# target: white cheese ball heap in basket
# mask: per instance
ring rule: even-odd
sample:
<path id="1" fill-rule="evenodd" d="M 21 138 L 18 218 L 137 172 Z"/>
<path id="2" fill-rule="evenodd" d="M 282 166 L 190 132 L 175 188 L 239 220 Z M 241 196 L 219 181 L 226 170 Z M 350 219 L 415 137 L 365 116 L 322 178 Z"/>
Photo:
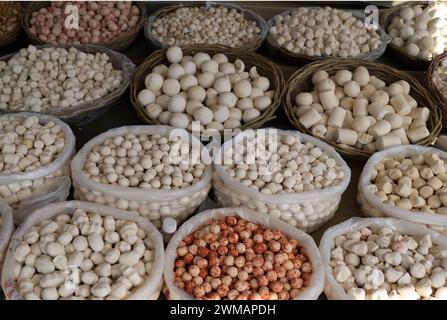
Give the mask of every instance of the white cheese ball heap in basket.
<path id="1" fill-rule="evenodd" d="M 239 59 L 230 62 L 226 55 L 219 53 L 212 56 L 201 51 L 192 56 L 183 56 L 182 50 L 178 47 L 170 47 L 166 52 L 166 57 L 169 62 L 169 66 L 161 64 L 153 68 L 151 73 L 146 76 L 145 81 L 146 88 L 138 93 L 138 100 L 145 110 L 148 117 L 161 123 L 175 127 L 191 130 L 193 121 L 198 121 L 203 132 L 205 128 L 208 132 L 239 128 L 243 124 L 254 120 L 270 107 L 275 91 L 271 89 L 270 79 L 257 73 L 256 66 L 246 71 L 244 62 Z"/>
<path id="2" fill-rule="evenodd" d="M 305 230 L 314 230 L 334 214 L 340 200 L 341 195 L 346 188 L 350 178 L 350 171 L 346 164 L 335 151 L 326 144 L 318 141 L 308 136 L 289 131 L 274 130 L 260 130 L 241 133 L 232 140 L 224 144 L 221 150 L 217 155 L 217 159 L 222 160 L 222 165 L 215 165 L 214 186 L 218 201 L 225 206 L 244 206 L 262 213 L 267 213 L 292 225 Z"/>
<path id="3" fill-rule="evenodd" d="M 72 162 L 72 168 L 76 199 L 104 204 L 124 210 L 135 211 L 141 215 L 150 219 L 156 227 L 161 227 L 163 217 L 171 217 L 176 219 L 179 224 L 190 215 L 205 199 L 211 186 L 211 167 L 205 165 L 199 155 L 203 144 L 184 130 L 163 126 L 131 126 L 113 129 L 91 140 L 81 149 Z"/>
<path id="4" fill-rule="evenodd" d="M 300 123 L 314 135 L 339 144 L 345 147 L 351 147 L 371 153 L 394 146 L 417 143 L 430 135 L 427 124 L 430 114 L 430 109 L 418 105 L 417 101 L 411 96 L 411 89 L 409 83 L 403 80 L 387 84 L 376 76 L 370 74 L 366 67 L 357 67 L 353 72 L 346 70 L 340 70 L 331 75 L 323 70 L 315 72 L 312 77 L 313 88 L 312 92 L 302 92 L 296 95 L 294 112 Z"/>
<path id="5" fill-rule="evenodd" d="M 387 30 L 392 39 L 392 43 L 398 47 L 403 49 L 406 54 L 416 59 L 423 60 L 431 60 L 433 57 L 442 53 L 447 49 L 447 5 L 439 2 L 425 7 L 419 5 L 407 6 L 401 9 L 392 19 L 387 27 Z"/>
<path id="6" fill-rule="evenodd" d="M 0 97 L 0 110 L 17 111 L 50 112 L 54 110 L 78 106 L 87 103 L 91 103 L 102 98 L 111 92 L 119 88 L 123 81 L 122 71 L 114 69 L 109 56 L 105 53 L 87 53 L 72 47 L 68 49 L 55 47 L 36 48 L 35 46 L 30 45 L 21 50 L 7 61 L 0 61 L 0 86 L 2 90 Z"/>
<path id="7" fill-rule="evenodd" d="M 17 113 L 0 116 L 0 197 L 15 209 L 24 201 L 34 197 L 33 193 L 39 188 L 43 188 L 56 178 L 63 176 L 69 176 L 69 161 L 74 152 L 75 144 L 75 139 L 71 130 L 66 124 L 54 117 L 39 115 L 31 113 Z M 51 192 L 47 188 L 44 194 Z M 68 188 L 70 183 L 68 178 Z"/>
<path id="8" fill-rule="evenodd" d="M 164 44 L 173 45 L 214 44 L 224 45 L 232 47 L 237 47 L 248 44 L 261 34 L 261 30 L 256 21 L 248 19 L 240 12 L 234 8 L 228 8 L 222 5 L 212 6 L 208 6 L 183 7 L 155 19 L 152 24 L 150 32 L 153 37 Z"/>
<path id="9" fill-rule="evenodd" d="M 447 98 L 447 57 L 446 57 L 442 59 L 433 73 L 432 80 L 436 88 L 446 100 Z"/>
<path id="10" fill-rule="evenodd" d="M 155 285 L 161 289 L 162 262 L 155 259 L 163 259 L 162 237 L 156 228 L 136 215 L 107 207 L 73 201 L 54 204 L 34 212 L 30 217 L 32 222 L 28 221 L 13 235 L 5 265 L 13 270 L 4 270 L 2 277 L 2 285 L 8 299 L 16 299 L 18 295 L 27 300 L 56 300 L 60 299 L 93 300 L 106 300 L 131 299 L 152 299 L 150 292 L 158 296 L 159 292 L 153 292 L 147 287 Z M 49 209 L 46 214 L 42 209 Z M 111 214 L 106 214 L 108 209 Z M 8 288 L 12 285 L 14 289 Z"/>
<path id="11" fill-rule="evenodd" d="M 303 7 L 286 14 L 273 16 L 269 31 L 270 35 L 277 45 L 291 52 L 308 56 L 323 57 L 338 57 L 342 58 L 355 57 L 368 54 L 373 51 L 377 51 L 382 45 L 380 35 L 366 24 L 360 18 L 353 16 L 352 12 L 327 7 L 321 8 L 307 8 Z"/>
<path id="12" fill-rule="evenodd" d="M 330 236 L 324 235 L 320 246 L 320 250 L 326 263 L 327 279 L 325 293 L 332 299 L 377 300 L 392 300 L 447 299 L 447 238 L 429 230 L 419 225 L 392 219 L 353 219 L 327 230 Z M 343 229 L 347 230 L 359 225 L 366 225 L 360 228 L 342 233 Z"/>

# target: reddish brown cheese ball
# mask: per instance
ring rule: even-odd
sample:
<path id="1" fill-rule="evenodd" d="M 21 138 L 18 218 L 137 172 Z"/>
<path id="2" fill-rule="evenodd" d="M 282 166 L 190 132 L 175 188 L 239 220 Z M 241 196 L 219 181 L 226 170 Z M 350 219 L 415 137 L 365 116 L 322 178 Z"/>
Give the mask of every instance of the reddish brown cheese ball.
<path id="1" fill-rule="evenodd" d="M 106 43 L 111 41 L 134 28 L 139 22 L 141 15 L 140 9 L 135 5 L 130 2 L 119 1 L 115 2 L 103 1 L 105 2 L 90 1 L 86 2 L 82 1 L 78 2 L 61 2 L 53 2 L 48 6 L 33 12 L 30 21 L 30 32 L 37 36 L 41 40 L 47 43 L 56 44 L 68 44 Z M 73 5 L 78 7 L 79 17 L 79 29 L 67 29 L 65 23 L 70 11 L 66 15 L 65 8 L 69 5 Z"/>
<path id="2" fill-rule="evenodd" d="M 212 218 L 207 225 L 187 236 L 179 245 L 177 249 L 177 257 L 174 263 L 174 283 L 188 293 L 199 299 L 258 300 L 288 300 L 297 297 L 303 289 L 309 286 L 312 273 L 312 266 L 303 247 L 299 246 L 296 240 L 287 238 L 281 231 L 271 229 L 234 216 L 229 216 L 217 220 Z"/>

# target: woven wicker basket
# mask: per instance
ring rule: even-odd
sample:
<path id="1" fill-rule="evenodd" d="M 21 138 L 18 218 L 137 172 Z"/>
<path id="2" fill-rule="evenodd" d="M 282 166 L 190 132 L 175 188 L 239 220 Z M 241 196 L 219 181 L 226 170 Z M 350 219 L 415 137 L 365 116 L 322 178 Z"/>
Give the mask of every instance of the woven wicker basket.
<path id="1" fill-rule="evenodd" d="M 299 65 L 305 65 L 314 61 L 321 61 L 332 57 L 318 56 L 310 56 L 303 54 L 298 53 L 294 53 L 290 51 L 279 45 L 270 33 L 269 31 L 266 38 L 266 42 L 268 46 L 268 50 L 271 55 L 287 61 L 296 63 Z M 385 31 L 381 27 L 375 32 L 378 32 L 381 38 L 382 42 L 382 46 L 377 49 L 366 54 L 363 54 L 355 58 L 358 59 L 371 60 L 375 60 L 379 58 L 385 51 L 388 44 L 390 40 L 388 36 Z M 360 19 L 365 19 L 365 16 L 363 12 L 358 10 L 344 10 L 347 11 L 351 11 L 353 15 Z M 273 27 L 273 22 L 274 16 L 269 20 L 267 22 L 269 30 L 272 25 Z M 283 16 L 291 13 L 293 11 L 289 10 L 281 13 L 279 15 Z M 307 7 L 308 9 L 317 8 L 319 7 Z M 347 60 L 352 59 L 352 57 L 348 57 Z"/>
<path id="2" fill-rule="evenodd" d="M 397 61 L 401 62 L 405 66 L 414 70 L 427 70 L 430 64 L 430 61 L 426 61 L 414 58 L 406 53 L 403 48 L 401 48 L 391 42 L 390 42 L 388 46 L 388 51 L 395 57 Z M 380 19 L 380 23 L 383 29 L 388 33 L 388 26 L 393 18 L 395 16 L 399 13 L 401 9 L 415 5 L 420 5 L 427 6 L 429 2 L 425 1 L 406 1 L 389 9 L 385 11 L 385 13 L 381 15 Z"/>
<path id="3" fill-rule="evenodd" d="M 256 21 L 261 31 L 258 37 L 255 38 L 250 42 L 244 45 L 238 47 L 238 49 L 246 51 L 256 51 L 262 44 L 267 34 L 267 22 L 260 16 L 251 10 L 246 9 L 234 4 L 222 2 L 197 2 L 193 3 L 177 4 L 175 5 L 163 7 L 148 18 L 144 29 L 146 37 L 154 48 L 161 49 L 169 47 L 169 45 L 158 40 L 151 32 L 153 22 L 157 19 L 172 13 L 181 8 L 190 7 L 197 7 L 208 6 L 206 7 L 222 6 L 242 12 L 247 19 Z M 189 47 L 185 45 L 178 45 L 181 47 Z M 222 45 L 220 44 L 210 44 L 213 45 Z"/>
<path id="4" fill-rule="evenodd" d="M 442 109 L 443 116 L 443 120 L 444 126 L 447 122 L 447 97 L 444 97 L 437 87 L 433 81 L 433 77 L 436 70 L 440 64 L 443 59 L 447 59 L 447 52 L 437 56 L 433 59 L 429 67 L 426 80 L 429 90 L 436 102 L 438 106 Z"/>
<path id="5" fill-rule="evenodd" d="M 259 74 L 266 77 L 270 80 L 271 88 L 275 90 L 275 94 L 270 105 L 258 118 L 243 124 L 240 129 L 244 130 L 249 128 L 254 129 L 261 127 L 265 123 L 275 118 L 275 112 L 280 104 L 286 87 L 283 75 L 278 66 L 266 58 L 258 54 L 229 48 L 224 46 L 193 46 L 195 47 L 183 48 L 184 55 L 193 55 L 198 52 L 204 52 L 213 55 L 217 53 L 222 53 L 226 55 L 230 62 L 240 58 L 245 64 L 245 69 L 248 70 L 255 65 Z M 166 50 L 157 50 L 142 63 L 138 68 L 136 72 L 130 89 L 131 93 L 131 102 L 138 115 L 145 123 L 152 124 L 161 124 L 157 121 L 149 118 L 146 113 L 144 107 L 139 101 L 137 97 L 139 92 L 146 87 L 144 83 L 146 75 L 150 73 L 152 68 L 160 64 L 169 64 L 165 57 Z"/>
<path id="6" fill-rule="evenodd" d="M 125 93 L 131 81 L 132 74 L 135 69 L 135 65 L 124 55 L 113 51 L 107 48 L 95 45 L 59 45 L 55 46 L 48 44 L 36 46 L 39 49 L 49 47 L 57 47 L 69 49 L 69 48 L 74 47 L 81 51 L 94 54 L 97 52 L 106 53 L 109 57 L 114 69 L 118 69 L 123 71 L 123 81 L 120 87 L 101 98 L 92 102 L 83 104 L 75 107 L 59 108 L 42 113 L 55 116 L 62 120 L 67 122 L 72 125 L 83 125 L 95 119 L 105 112 L 110 107 Z M 17 54 L 17 51 L 0 58 L 0 61 L 7 61 L 13 56 Z M 16 110 L 11 111 L 5 110 L 0 110 L 0 115 L 5 113 L 20 112 Z"/>
<path id="7" fill-rule="evenodd" d="M 430 132 L 428 137 L 417 143 L 419 145 L 428 145 L 432 144 L 440 132 L 442 127 L 442 112 L 428 92 L 415 78 L 404 72 L 382 64 L 361 60 L 356 60 L 346 61 L 342 59 L 329 59 L 325 61 L 312 63 L 298 70 L 289 78 L 285 96 L 285 111 L 289 120 L 293 126 L 301 131 L 312 135 L 311 130 L 305 128 L 299 121 L 293 110 L 295 103 L 295 98 L 298 93 L 308 91 L 312 91 L 312 75 L 319 70 L 325 70 L 331 75 L 342 69 L 353 70 L 357 67 L 363 66 L 368 69 L 370 74 L 379 78 L 388 84 L 396 81 L 403 80 L 407 81 L 410 85 L 411 89 L 410 94 L 417 102 L 419 106 L 427 107 L 430 111 L 430 116 L 427 123 L 427 127 Z M 348 146 L 342 146 L 334 142 L 320 138 L 331 145 L 344 156 L 350 159 L 359 161 L 368 159 L 371 154 L 363 150 Z"/>
<path id="8" fill-rule="evenodd" d="M 19 38 L 21 31 L 21 26 L 20 21 L 22 17 L 23 13 L 23 9 L 22 5 L 18 2 L 3 2 L 5 3 L 0 3 L 0 9 L 2 9 L 2 7 L 11 6 L 16 7 L 19 11 L 19 17 L 18 21 L 19 21 L 16 25 L 11 31 L 6 34 L 0 36 L 0 47 L 1 47 L 5 46 L 14 42 Z"/>
<path id="9" fill-rule="evenodd" d="M 103 46 L 115 51 L 123 51 L 131 45 L 138 35 L 143 26 L 147 18 L 146 8 L 144 2 L 134 1 L 133 4 L 137 5 L 140 10 L 141 16 L 139 21 L 137 25 L 132 29 L 109 42 L 105 43 L 95 43 L 95 45 Z M 33 13 L 41 8 L 46 7 L 51 3 L 48 1 L 32 1 L 25 10 L 22 21 L 22 26 L 30 42 L 34 44 L 45 44 L 45 42 L 41 40 L 34 34 L 30 32 L 30 19 Z"/>

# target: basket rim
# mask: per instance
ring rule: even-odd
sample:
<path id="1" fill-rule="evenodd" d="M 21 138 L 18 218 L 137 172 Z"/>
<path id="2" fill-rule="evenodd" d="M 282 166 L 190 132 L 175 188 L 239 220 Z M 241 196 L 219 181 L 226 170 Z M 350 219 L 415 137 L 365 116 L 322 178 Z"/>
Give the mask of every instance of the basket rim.
<path id="1" fill-rule="evenodd" d="M 41 112 L 36 112 L 36 113 L 54 116 L 66 120 L 77 115 L 65 116 L 63 113 L 77 108 L 80 113 L 84 113 L 98 109 L 97 104 L 105 104 L 101 108 L 107 107 L 109 102 L 119 98 L 125 93 L 131 82 L 132 78 L 132 73 L 127 77 L 123 76 L 123 81 L 120 87 L 110 92 L 101 98 L 93 101 L 85 103 L 75 107 L 60 108 L 56 107 L 57 110 L 52 110 Z M 92 44 L 84 44 L 78 45 L 68 44 L 62 45 L 43 44 L 34 46 L 38 49 L 42 49 L 51 47 L 62 48 L 67 50 L 73 47 L 80 51 L 87 53 L 94 53 L 98 52 L 106 53 L 111 58 L 109 54 L 120 55 L 120 53 L 106 47 Z M 33 112 L 28 110 L 21 111 L 19 110 L 8 110 L 0 110 L 0 115 L 21 112 Z M 8 60 L 20 51 L 16 51 L 1 57 L 0 56 L 0 61 Z M 120 67 L 120 71 L 124 72 L 124 68 Z"/>
<path id="2" fill-rule="evenodd" d="M 275 95 L 270 106 L 257 118 L 241 125 L 240 127 L 233 129 L 234 130 L 240 129 L 241 130 L 258 128 L 276 117 L 275 113 L 282 101 L 286 88 L 284 77 L 282 72 L 278 65 L 274 63 L 266 57 L 256 53 L 237 49 L 230 49 L 229 47 L 217 45 L 209 46 L 202 45 L 200 46 L 189 46 L 182 49 L 184 55 L 198 51 L 213 54 L 217 52 L 229 55 L 233 55 L 240 59 L 245 63 L 251 63 L 255 66 L 259 65 L 252 62 L 251 58 L 258 59 L 272 70 L 272 75 L 269 79 L 271 84 L 276 86 L 268 90 L 275 90 Z M 130 85 L 131 99 L 132 106 L 136 111 L 140 119 L 147 124 L 162 124 L 157 120 L 150 119 L 146 114 L 144 106 L 137 99 L 139 82 L 149 73 L 152 68 L 166 60 L 165 56 L 166 48 L 155 51 L 138 66 L 133 79 Z M 226 128 L 218 132 L 222 134 Z"/>
<path id="3" fill-rule="evenodd" d="M 426 7 L 430 4 L 430 1 L 405 1 L 393 7 L 386 10 L 384 15 L 382 17 L 381 22 L 381 26 L 388 35 L 388 27 L 391 21 L 395 16 L 398 12 L 397 11 L 410 6 L 418 5 Z M 413 63 L 418 64 L 430 64 L 434 59 L 427 60 L 419 59 L 406 53 L 403 48 L 398 46 L 391 41 L 388 45 L 390 49 L 394 51 L 396 54 L 403 55 L 407 59 Z M 447 52 L 447 47 L 444 52 Z M 392 40 L 391 36 L 388 37 Z"/>
<path id="4" fill-rule="evenodd" d="M 268 33 L 268 25 L 263 17 L 251 9 L 245 8 L 233 3 L 216 1 L 198 1 L 194 2 L 190 2 L 168 5 L 162 7 L 147 17 L 144 28 L 146 38 L 158 49 L 163 49 L 169 47 L 169 45 L 161 41 L 151 34 L 146 34 L 153 29 L 152 26 L 154 21 L 181 8 L 192 7 L 202 7 L 200 6 L 212 7 L 221 6 L 233 9 L 243 13 L 248 13 L 248 19 L 256 22 L 261 31 L 259 35 L 253 40 L 244 45 L 236 47 L 241 50 L 245 50 L 256 51 L 262 44 L 266 38 Z M 186 48 L 190 46 L 198 46 L 202 45 L 211 46 L 220 46 L 232 49 L 237 49 L 227 45 L 217 43 L 213 44 L 202 43 L 200 44 L 185 45 L 179 44 L 175 44 L 182 48 Z"/>
<path id="5" fill-rule="evenodd" d="M 273 38 L 269 30 L 265 39 L 269 47 L 270 51 L 278 51 L 282 54 L 287 58 L 293 60 L 303 60 L 309 63 L 316 61 L 323 61 L 327 59 L 331 59 L 331 56 L 311 56 L 300 53 L 294 53 L 286 49 L 282 46 L 279 46 Z M 382 32 L 382 36 L 386 37 L 386 39 L 383 50 L 382 54 L 377 58 L 373 59 L 374 60 L 379 58 L 385 52 L 387 47 L 390 43 L 390 38 L 384 29 L 379 24 L 379 29 L 375 31 L 380 35 L 380 32 Z M 278 15 L 283 16 L 291 13 L 297 10 L 301 7 L 283 11 L 280 13 L 273 16 L 268 20 L 267 19 L 268 28 L 272 27 L 274 18 Z M 381 48 L 355 57 L 339 58 L 338 59 L 350 60 L 351 59 L 360 59 L 371 60 L 365 57 L 369 55 L 373 52 L 380 52 Z M 362 11 L 358 9 L 341 9 L 341 10 L 359 14 L 360 16 L 362 13 Z M 323 6 L 301 6 L 303 8 L 312 9 L 323 8 Z"/>
<path id="6" fill-rule="evenodd" d="M 294 127 L 303 132 L 313 136 L 327 143 L 333 147 L 344 156 L 359 161 L 368 159 L 373 153 L 351 147 L 344 147 L 334 141 L 330 141 L 324 138 L 313 135 L 310 129 L 306 129 L 299 123 L 298 119 L 293 111 L 295 104 L 294 102 L 295 98 L 291 96 L 295 88 L 295 84 L 305 81 L 299 77 L 317 68 L 319 69 L 326 70 L 331 67 L 338 69 L 345 68 L 350 70 L 360 65 L 366 67 L 372 76 L 375 73 L 369 69 L 383 69 L 387 71 L 392 75 L 396 75 L 402 76 L 402 80 L 408 81 L 412 89 L 415 84 L 421 92 L 422 97 L 425 99 L 426 106 L 430 111 L 430 117 L 434 122 L 434 128 L 429 128 L 430 134 L 422 143 L 410 144 L 411 145 L 428 145 L 432 144 L 442 129 L 442 110 L 435 102 L 426 88 L 415 78 L 411 75 L 388 65 L 376 62 L 354 59 L 347 61 L 343 59 L 334 58 L 323 61 L 316 61 L 303 67 L 292 74 L 288 81 L 287 87 L 284 96 L 284 106 L 285 112 L 289 121 Z M 307 80 L 312 75 L 306 75 Z"/>
<path id="7" fill-rule="evenodd" d="M 147 17 L 147 12 L 146 7 L 143 1 L 132 1 L 132 3 L 138 6 L 140 10 L 140 17 L 139 21 L 134 28 L 124 33 L 108 42 L 92 43 L 86 43 L 90 45 L 95 45 L 107 47 L 113 47 L 113 45 L 120 44 L 124 42 L 128 39 L 136 38 L 136 37 L 143 26 L 145 21 Z M 22 17 L 21 23 L 22 27 L 26 34 L 29 40 L 34 43 L 41 44 L 52 44 L 52 43 L 43 41 L 39 39 L 36 35 L 30 32 L 30 20 L 32 13 L 36 11 L 41 8 L 48 6 L 52 1 L 31 1 L 24 11 Z M 53 44 L 56 45 L 62 45 L 60 44 Z M 76 45 L 74 44 L 67 44 L 70 45 Z"/>

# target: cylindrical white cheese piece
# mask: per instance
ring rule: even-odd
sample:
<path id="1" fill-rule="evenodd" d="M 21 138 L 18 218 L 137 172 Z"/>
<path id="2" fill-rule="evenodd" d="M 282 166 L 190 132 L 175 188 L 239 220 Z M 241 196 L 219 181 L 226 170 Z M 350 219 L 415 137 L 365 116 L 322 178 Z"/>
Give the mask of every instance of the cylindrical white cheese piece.
<path id="1" fill-rule="evenodd" d="M 368 133 L 375 137 L 376 138 L 380 136 L 383 136 L 387 134 L 391 131 L 391 125 L 388 121 L 384 120 L 380 120 L 378 121 L 368 129 Z"/>
<path id="2" fill-rule="evenodd" d="M 325 110 L 330 110 L 333 108 L 338 106 L 339 104 L 339 100 L 336 96 L 334 91 L 332 90 L 329 90 L 325 91 L 319 92 L 319 95 L 320 103 L 323 107 Z"/>
<path id="3" fill-rule="evenodd" d="M 331 110 L 327 123 L 328 126 L 336 128 L 340 128 L 344 125 L 343 124 L 346 114 L 346 110 L 340 107 L 336 107 Z"/>
<path id="4" fill-rule="evenodd" d="M 393 129 L 397 129 L 402 127 L 403 123 L 403 120 L 401 115 L 394 113 L 388 113 L 390 114 L 386 114 L 383 119 L 387 121 L 391 124 L 391 128 Z"/>
<path id="5" fill-rule="evenodd" d="M 358 136 L 358 134 L 356 131 L 348 129 L 344 129 L 340 128 L 337 131 L 336 137 L 336 141 L 339 143 L 348 145 L 353 146 L 356 144 Z"/>
<path id="6" fill-rule="evenodd" d="M 396 112 L 397 113 L 401 115 L 408 115 L 411 111 L 411 107 L 404 95 L 400 94 L 400 95 L 393 96 L 390 100 L 390 103 L 394 108 Z"/>
<path id="7" fill-rule="evenodd" d="M 420 108 L 416 108 L 412 109 L 408 116 L 412 117 L 414 119 L 418 119 L 418 118 L 422 119 L 426 122 L 428 121 L 430 113 L 430 111 L 428 108 L 424 107 Z"/>
<path id="8" fill-rule="evenodd" d="M 376 148 L 379 150 L 383 150 L 387 148 L 401 145 L 401 140 L 399 136 L 391 134 L 386 135 L 377 137 L 376 138 Z"/>
<path id="9" fill-rule="evenodd" d="M 352 112 L 354 117 L 360 116 L 364 116 L 368 115 L 368 105 L 369 103 L 367 99 L 363 98 L 356 98 L 353 103 L 353 108 Z"/>
<path id="10" fill-rule="evenodd" d="M 426 126 L 421 126 L 407 131 L 407 135 L 411 143 L 416 143 L 429 136 L 431 134 L 430 133 Z"/>
<path id="11" fill-rule="evenodd" d="M 358 116 L 354 118 L 351 124 L 352 129 L 353 129 L 358 132 L 366 132 L 370 126 L 371 124 L 370 120 L 367 116 L 363 115 L 364 116 Z"/>
<path id="12" fill-rule="evenodd" d="M 299 117 L 299 122 L 307 129 L 311 127 L 318 122 L 321 118 L 321 116 L 315 109 L 311 108 L 308 110 L 303 114 Z"/>
<path id="13" fill-rule="evenodd" d="M 393 129 L 390 133 L 391 136 L 391 134 L 394 135 L 399 136 L 402 145 L 405 145 L 410 143 L 407 136 L 406 132 L 404 128 L 399 128 L 394 130 Z"/>

